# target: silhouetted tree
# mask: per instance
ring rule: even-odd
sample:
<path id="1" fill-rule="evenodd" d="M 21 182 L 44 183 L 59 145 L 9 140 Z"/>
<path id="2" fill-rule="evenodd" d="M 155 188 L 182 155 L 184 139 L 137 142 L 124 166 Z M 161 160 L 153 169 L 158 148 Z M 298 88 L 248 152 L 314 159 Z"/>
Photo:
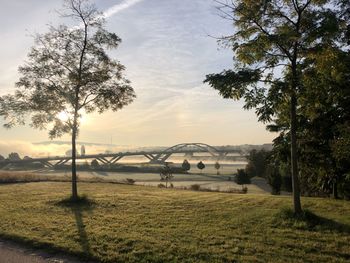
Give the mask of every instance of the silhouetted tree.
<path id="1" fill-rule="evenodd" d="M 202 171 L 205 167 L 205 164 L 201 161 L 197 164 L 197 168 L 202 172 Z"/>
<path id="2" fill-rule="evenodd" d="M 9 154 L 8 159 L 11 160 L 21 160 L 21 159 L 18 153 L 14 152 L 13 152 Z"/>
<path id="3" fill-rule="evenodd" d="M 81 156 L 85 156 L 86 152 L 85 147 L 83 144 L 81 147 Z"/>
<path id="4" fill-rule="evenodd" d="M 267 166 L 269 162 L 268 156 L 269 158 L 270 153 L 262 149 L 263 150 L 258 151 L 254 149 L 255 150 L 250 151 L 250 152 L 247 158 L 248 162 L 245 169 L 247 174 L 251 178 L 257 176 L 262 177 L 266 177 L 265 174 Z"/>
<path id="5" fill-rule="evenodd" d="M 76 140 L 78 133 L 82 114 L 95 112 L 102 113 L 109 109 L 116 111 L 132 102 L 135 96 L 134 92 L 127 79 L 123 77 L 124 66 L 114 59 L 110 58 L 108 51 L 118 47 L 121 40 L 116 34 L 108 32 L 104 27 L 104 18 L 88 0 L 66 0 L 64 17 L 68 17 L 77 22 L 77 26 L 71 27 L 64 25 L 56 27 L 50 26 L 49 33 L 35 36 L 35 45 L 28 54 L 28 59 L 24 65 L 19 68 L 20 77 L 15 95 L 8 95 L 0 98 L 0 114 L 8 121 L 4 126 L 9 128 L 16 124 L 24 124 L 27 113 L 31 116 L 32 127 L 45 130 L 51 124 L 49 134 L 50 138 L 59 137 L 66 133 L 71 133 L 72 149 L 72 200 L 78 199 L 76 168 Z M 66 121 L 58 116 L 63 113 L 68 117 Z"/>
<path id="6" fill-rule="evenodd" d="M 160 172 L 161 181 L 165 181 L 166 183 L 166 187 L 167 189 L 168 182 L 173 178 L 173 174 L 171 168 L 167 162 L 164 167 L 163 166 Z"/>
<path id="7" fill-rule="evenodd" d="M 339 39 L 339 20 L 336 15 L 338 10 L 332 9 L 329 1 L 293 0 L 282 1 L 278 0 L 263 1 L 249 0 L 229 0 L 220 2 L 220 8 L 224 17 L 232 21 L 236 31 L 230 36 L 222 38 L 223 43 L 231 47 L 234 53 L 235 65 L 235 70 L 226 70 L 219 74 L 208 75 L 205 81 L 218 90 L 223 97 L 239 100 L 243 98 L 245 102 L 244 109 L 255 109 L 260 121 L 270 122 L 274 119 L 281 120 L 279 113 L 283 113 L 284 118 L 288 112 L 287 125 L 283 127 L 290 137 L 290 148 L 293 189 L 293 198 L 294 212 L 299 215 L 302 211 L 300 197 L 300 190 L 298 173 L 297 150 L 297 134 L 298 124 L 297 113 L 298 99 L 303 91 L 302 77 L 305 69 L 303 63 L 314 56 L 314 51 L 333 44 Z"/>
<path id="8" fill-rule="evenodd" d="M 217 161 L 214 166 L 217 171 L 217 175 L 219 175 L 219 173 L 220 165 L 218 161 Z"/>
<path id="9" fill-rule="evenodd" d="M 191 166 L 187 159 L 185 159 L 182 164 L 182 169 L 185 171 L 189 171 L 191 167 Z"/>

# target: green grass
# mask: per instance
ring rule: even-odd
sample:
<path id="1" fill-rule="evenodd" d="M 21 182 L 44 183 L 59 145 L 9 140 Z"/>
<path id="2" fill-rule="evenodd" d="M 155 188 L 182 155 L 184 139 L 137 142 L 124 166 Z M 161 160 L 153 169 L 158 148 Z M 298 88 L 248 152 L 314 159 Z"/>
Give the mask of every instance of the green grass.
<path id="1" fill-rule="evenodd" d="M 106 262 L 287 262 L 350 262 L 350 202 L 316 198 L 302 198 L 303 206 L 309 210 L 302 216 L 295 219 L 287 208 L 291 206 L 291 198 L 279 196 L 198 192 L 137 186 L 97 183 L 79 183 L 79 192 L 89 197 L 80 205 L 71 205 L 63 200 L 69 196 L 71 184 L 56 182 L 35 183 L 0 185 L 0 236 L 25 242 L 33 246 L 56 250 Z"/>

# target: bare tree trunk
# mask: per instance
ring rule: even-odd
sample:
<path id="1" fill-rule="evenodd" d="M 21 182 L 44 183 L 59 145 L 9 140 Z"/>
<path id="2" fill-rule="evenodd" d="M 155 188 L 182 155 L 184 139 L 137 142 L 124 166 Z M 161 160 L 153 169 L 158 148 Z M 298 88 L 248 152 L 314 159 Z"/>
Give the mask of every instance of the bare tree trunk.
<path id="1" fill-rule="evenodd" d="M 72 173 L 72 198 L 73 200 L 77 200 L 78 199 L 77 184 L 76 164 L 76 127 L 73 127 L 72 132 L 72 165 L 71 169 Z"/>
<path id="2" fill-rule="evenodd" d="M 302 211 L 300 197 L 300 190 L 298 174 L 297 157 L 297 142 L 296 129 L 297 123 L 296 110 L 297 102 L 296 95 L 292 93 L 291 100 L 291 107 L 290 111 L 291 117 L 291 131 L 290 129 L 291 135 L 291 167 L 292 177 L 293 197 L 294 213 L 299 215 Z"/>
<path id="3" fill-rule="evenodd" d="M 339 198 L 338 195 L 337 182 L 335 179 L 333 182 L 333 187 L 332 185 L 333 189 L 332 188 L 333 191 L 332 196 L 334 199 L 338 199 Z"/>

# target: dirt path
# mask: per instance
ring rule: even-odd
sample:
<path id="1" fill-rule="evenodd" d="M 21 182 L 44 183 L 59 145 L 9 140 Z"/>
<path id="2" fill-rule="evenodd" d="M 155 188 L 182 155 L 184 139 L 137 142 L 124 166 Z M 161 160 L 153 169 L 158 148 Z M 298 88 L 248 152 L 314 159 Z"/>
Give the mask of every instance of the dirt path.
<path id="1" fill-rule="evenodd" d="M 8 241 L 0 240 L 0 263 L 81 263 L 84 261 L 80 261 L 71 257 L 64 256 L 58 255 L 51 255 L 47 253 L 34 249 L 27 248 L 12 242 Z"/>

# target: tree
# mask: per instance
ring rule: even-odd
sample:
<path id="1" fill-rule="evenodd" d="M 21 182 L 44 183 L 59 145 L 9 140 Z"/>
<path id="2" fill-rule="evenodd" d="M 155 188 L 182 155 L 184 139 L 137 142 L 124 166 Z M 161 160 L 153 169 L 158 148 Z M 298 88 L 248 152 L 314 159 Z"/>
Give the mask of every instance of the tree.
<path id="1" fill-rule="evenodd" d="M 201 161 L 197 164 L 197 168 L 202 171 L 205 167 L 205 164 Z"/>
<path id="2" fill-rule="evenodd" d="M 116 111 L 132 102 L 135 96 L 129 81 L 123 77 L 124 66 L 110 57 L 107 51 L 119 47 L 121 40 L 115 33 L 108 32 L 104 27 L 105 22 L 102 16 L 88 0 L 66 0 L 65 5 L 64 17 L 72 19 L 79 24 L 73 28 L 63 25 L 56 27 L 51 26 L 48 33 L 35 36 L 35 45 L 28 54 L 28 58 L 25 64 L 19 68 L 20 78 L 17 84 L 17 89 L 14 95 L 7 95 L 0 98 L 0 114 L 8 121 L 4 126 L 9 128 L 17 124 L 24 124 L 28 113 L 31 117 L 31 123 L 34 128 L 43 129 L 53 125 L 48 134 L 50 138 L 59 137 L 67 133 L 71 133 L 72 151 L 72 200 L 78 199 L 76 168 L 76 139 L 78 135 L 81 115 L 95 112 L 102 113 L 109 109 Z"/>
<path id="3" fill-rule="evenodd" d="M 86 152 L 85 147 L 83 144 L 81 147 L 81 156 L 85 156 Z"/>
<path id="4" fill-rule="evenodd" d="M 266 151 L 263 149 L 259 151 L 255 150 L 250 151 L 250 152 L 247 158 L 248 162 L 245 169 L 250 178 L 257 176 L 262 177 L 266 177 L 265 173 L 269 161 L 268 158 L 270 154 L 270 153 Z"/>
<path id="5" fill-rule="evenodd" d="M 167 189 L 168 182 L 173 178 L 173 174 L 171 168 L 167 162 L 164 167 L 161 169 L 160 173 L 161 181 L 165 181 L 166 183 L 166 187 Z"/>
<path id="6" fill-rule="evenodd" d="M 299 215 L 302 211 L 300 197 L 297 156 L 297 138 L 298 118 L 297 113 L 298 99 L 303 91 L 302 77 L 304 72 L 303 63 L 312 53 L 314 49 L 323 48 L 324 43 L 328 44 L 337 39 L 338 33 L 338 22 L 335 11 L 328 7 L 330 1 L 292 0 L 281 1 L 277 0 L 262 1 L 250 0 L 243 0 L 235 1 L 219 2 L 224 17 L 233 21 L 236 29 L 233 35 L 222 38 L 222 42 L 233 49 L 235 61 L 235 70 L 226 70 L 219 74 L 207 75 L 206 80 L 213 88 L 217 89 L 224 98 L 239 99 L 243 98 L 246 102 L 244 108 L 249 109 L 255 108 L 260 122 L 282 121 L 287 124 L 282 127 L 277 125 L 279 131 L 285 130 L 290 137 L 290 153 L 293 188 L 293 198 L 294 212 Z M 285 117 L 288 112 L 288 118 L 284 120 L 278 117 Z"/>
<path id="7" fill-rule="evenodd" d="M 214 166 L 217 171 L 217 175 L 219 175 L 219 173 L 220 165 L 218 161 L 217 161 Z"/>
<path id="8" fill-rule="evenodd" d="M 187 159 L 185 159 L 182 164 L 182 169 L 185 171 L 189 171 L 191 167 L 191 166 Z"/>
<path id="9" fill-rule="evenodd" d="M 18 153 L 14 152 L 13 152 L 9 154 L 8 157 L 9 160 L 21 160 L 21 159 Z"/>

